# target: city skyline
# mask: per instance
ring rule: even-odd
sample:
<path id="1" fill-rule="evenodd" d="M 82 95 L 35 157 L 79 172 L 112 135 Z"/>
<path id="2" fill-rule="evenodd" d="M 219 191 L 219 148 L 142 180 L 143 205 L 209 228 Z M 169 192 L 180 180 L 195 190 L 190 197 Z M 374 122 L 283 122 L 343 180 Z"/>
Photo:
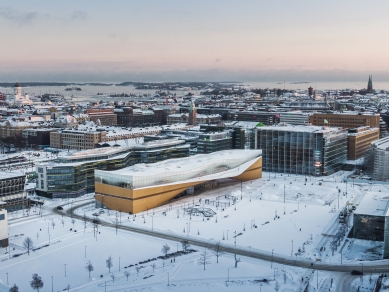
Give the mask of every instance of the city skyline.
<path id="1" fill-rule="evenodd" d="M 389 76 L 389 58 L 386 53 L 389 44 L 383 29 L 389 22 L 385 14 L 389 2 L 378 1 L 373 4 L 362 1 L 345 2 L 327 1 L 321 3 L 280 1 L 273 3 L 220 1 L 188 3 L 177 1 L 150 1 L 146 3 L 121 1 L 109 6 L 103 1 L 66 2 L 48 6 L 46 1 L 17 1 L 0 5 L 0 22 L 4 44 L 0 60 L 1 65 L 0 78 L 5 81 L 11 81 L 16 79 L 32 81 L 123 81 L 130 80 L 159 81 L 208 80 L 231 81 L 281 80 L 302 81 L 331 81 L 341 79 L 352 81 L 365 81 L 368 74 L 373 74 L 373 81 L 385 81 Z"/>

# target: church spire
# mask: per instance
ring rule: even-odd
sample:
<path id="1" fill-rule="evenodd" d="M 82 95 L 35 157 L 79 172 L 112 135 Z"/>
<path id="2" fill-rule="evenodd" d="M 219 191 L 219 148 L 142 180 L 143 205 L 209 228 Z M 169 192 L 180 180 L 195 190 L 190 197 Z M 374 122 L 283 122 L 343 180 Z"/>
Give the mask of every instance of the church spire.
<path id="1" fill-rule="evenodd" d="M 372 92 L 373 91 L 372 76 L 373 75 L 369 75 L 368 85 L 367 86 L 367 90 L 368 92 Z"/>

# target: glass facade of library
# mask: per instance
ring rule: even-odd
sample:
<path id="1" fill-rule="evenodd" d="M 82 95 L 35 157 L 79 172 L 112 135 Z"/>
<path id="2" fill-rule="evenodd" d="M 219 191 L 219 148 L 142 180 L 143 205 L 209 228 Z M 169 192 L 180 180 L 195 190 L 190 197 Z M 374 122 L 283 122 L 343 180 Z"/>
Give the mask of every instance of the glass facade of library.
<path id="1" fill-rule="evenodd" d="M 164 148 L 152 149 L 131 152 L 124 156 L 123 155 L 117 158 L 112 158 L 108 160 L 103 159 L 90 162 L 78 163 L 75 165 L 58 165 L 51 168 L 47 167 L 47 192 L 36 190 L 36 192 L 40 195 L 53 198 L 59 198 L 74 197 L 82 195 L 86 193 L 94 192 L 94 187 L 95 183 L 94 172 L 96 169 L 105 170 L 116 170 L 139 163 L 152 163 L 161 161 L 172 158 L 181 158 L 189 156 L 189 145 L 183 145 L 181 146 Z"/>
<path id="2" fill-rule="evenodd" d="M 257 141 L 257 149 L 262 149 L 263 153 L 263 171 L 294 174 L 319 175 L 329 175 L 341 169 L 347 159 L 347 132 L 342 130 L 331 132 L 308 132 L 283 130 L 281 126 L 279 129 L 264 129 L 258 128 Z"/>

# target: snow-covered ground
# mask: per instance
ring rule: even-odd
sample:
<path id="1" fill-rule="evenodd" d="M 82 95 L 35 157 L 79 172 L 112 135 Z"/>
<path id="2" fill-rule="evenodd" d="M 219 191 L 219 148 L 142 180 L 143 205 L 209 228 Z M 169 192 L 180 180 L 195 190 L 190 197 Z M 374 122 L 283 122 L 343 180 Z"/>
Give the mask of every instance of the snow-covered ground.
<path id="1" fill-rule="evenodd" d="M 201 289 L 205 291 L 237 291 L 242 287 L 248 291 L 274 291 L 274 285 L 278 282 L 281 287 L 281 291 L 295 291 L 299 289 L 305 270 L 297 268 L 290 269 L 281 265 L 269 263 L 242 257 L 236 269 L 233 256 L 229 254 L 222 255 L 216 264 L 216 257 L 209 251 L 209 263 L 205 268 L 197 263 L 203 249 L 194 247 L 198 252 L 176 257 L 175 262 L 159 259 L 143 264 L 137 263 L 162 255 L 161 249 L 164 244 L 169 244 L 171 253 L 182 249 L 180 244 L 163 240 L 122 231 L 115 232 L 113 228 L 99 227 L 97 239 L 94 235 L 93 227 L 89 223 L 84 234 L 84 222 L 76 220 L 73 225 L 71 218 L 63 218 L 57 215 L 37 217 L 24 221 L 11 223 L 10 230 L 11 259 L 5 249 L 1 249 L 0 262 L 0 276 L 2 287 L 7 286 L 7 275 L 9 285 L 17 284 L 21 291 L 31 291 L 29 282 L 35 272 L 42 277 L 44 284 L 42 291 L 50 291 L 53 284 L 53 291 L 61 291 L 70 285 L 70 291 L 105 291 L 105 284 L 107 291 L 197 291 Z M 30 237 L 34 242 L 34 248 L 43 247 L 28 254 L 22 244 L 26 237 Z M 89 277 L 85 267 L 88 260 L 92 262 L 94 269 Z M 105 261 L 110 255 L 114 261 L 110 274 Z M 319 282 L 324 281 L 328 274 L 321 272 L 319 276 Z M 143 266 L 138 275 L 135 267 L 127 267 L 136 264 Z M 127 281 L 125 270 L 131 272 Z M 157 264 L 153 272 L 152 263 Z M 316 286 L 316 276 L 312 283 Z M 19 257 L 11 257 L 17 253 Z M 269 282 L 261 282 L 265 278 Z M 111 275 L 115 277 L 114 282 Z"/>
<path id="2" fill-rule="evenodd" d="M 236 237 L 236 245 L 245 246 L 278 254 L 296 257 L 303 257 L 311 260 L 332 261 L 341 261 L 340 256 L 336 252 L 333 259 L 329 246 L 330 236 L 337 233 L 339 213 L 347 204 L 358 204 L 364 194 L 372 189 L 386 189 L 381 185 L 347 185 L 347 197 L 346 193 L 346 185 L 342 180 L 349 172 L 341 172 L 331 176 L 320 178 L 274 174 L 265 173 L 261 179 L 243 183 L 243 195 L 241 200 L 241 187 L 239 183 L 224 187 L 208 190 L 199 195 L 187 196 L 160 207 L 140 213 L 135 216 L 107 210 L 99 216 L 100 220 L 115 223 L 117 215 L 121 224 L 162 231 L 170 232 L 191 237 L 197 237 L 231 244 L 235 244 L 235 232 L 240 235 Z M 201 216 L 191 216 L 184 210 L 189 207 L 211 208 L 217 214 L 208 219 Z M 92 219 L 99 210 L 92 204 L 76 211 L 79 216 L 85 214 Z M 233 204 L 228 198 L 223 198 L 217 207 L 216 196 L 231 195 L 237 197 L 237 203 Z M 344 261 L 353 260 L 352 256 L 344 257 Z M 320 248 L 326 249 L 320 253 Z"/>
<path id="3" fill-rule="evenodd" d="M 32 209 L 29 216 L 21 211 L 10 214 L 10 229 L 11 259 L 7 249 L 0 249 L 0 291 L 7 291 L 7 275 L 9 285 L 17 284 L 21 291 L 30 291 L 29 282 L 33 273 L 38 273 L 44 281 L 44 288 L 40 291 L 50 291 L 53 282 L 53 291 L 62 291 L 70 284 L 70 291 L 185 291 L 242 291 L 274 291 L 276 280 L 282 288 L 278 291 L 300 291 L 307 279 L 312 287 L 320 287 L 319 291 L 328 291 L 331 285 L 331 279 L 340 280 L 332 274 L 281 265 L 242 257 L 237 269 L 232 254 L 223 254 L 216 264 L 216 257 L 208 250 L 211 257 L 205 271 L 197 262 L 203 249 L 194 247 L 198 252 L 176 257 L 175 262 L 158 259 L 142 265 L 138 262 L 162 256 L 161 249 L 164 244 L 168 244 L 173 252 L 181 249 L 181 244 L 119 230 L 117 235 L 113 228 L 100 227 L 96 240 L 92 224 L 88 224 L 84 234 L 84 223 L 76 219 L 72 224 L 72 219 L 53 214 L 50 210 L 59 204 L 66 204 L 68 200 L 46 199 L 41 218 L 40 209 Z M 206 191 L 198 195 L 184 197 L 162 206 L 134 216 L 104 209 L 99 219 L 114 223 L 117 215 L 123 225 L 175 233 L 184 236 L 219 241 L 224 244 L 234 245 L 234 232 L 243 234 L 236 237 L 236 245 L 261 250 L 289 257 L 296 257 L 297 250 L 305 244 L 305 252 L 297 256 L 317 260 L 339 262 L 341 258 L 338 250 L 333 257 L 329 249 L 329 235 L 335 234 L 338 227 L 338 188 L 340 210 L 348 203 L 357 205 L 365 193 L 372 191 L 387 191 L 386 186 L 377 184 L 353 185 L 348 182 L 348 196 L 344 195 L 347 185 L 341 181 L 347 173 L 339 173 L 329 177 L 307 178 L 300 176 L 282 176 L 264 173 L 264 178 L 243 184 L 243 194 L 241 200 L 240 183 Z M 379 258 L 380 246 L 370 242 L 348 239 L 343 248 L 343 262 Z M 212 208 L 217 214 L 208 220 L 200 216 L 191 216 L 184 212 L 184 206 Z M 92 203 L 76 210 L 77 214 L 91 216 L 101 210 Z M 43 247 L 27 255 L 22 243 L 28 235 L 34 242 L 35 248 Z M 66 209 L 93 199 L 90 194 L 70 201 Z M 216 207 L 216 196 L 234 195 L 237 199 L 236 205 L 224 197 Z M 95 268 L 89 279 L 85 266 L 89 259 Z M 110 255 L 114 261 L 110 274 L 105 261 Z M 127 267 L 136 264 L 143 266 L 138 275 L 135 266 Z M 338 283 L 334 282 L 330 291 L 335 291 Z M 319 253 L 319 247 L 327 247 L 326 251 Z M 365 287 L 370 280 L 366 275 L 364 281 Z M 128 282 L 124 271 L 130 271 Z M 359 283 L 355 280 L 352 285 L 356 288 Z M 157 264 L 153 272 L 152 263 Z M 15 254 L 22 254 L 17 257 L 11 257 Z M 116 279 L 113 283 L 112 273 Z M 268 283 L 260 281 L 267 279 Z"/>

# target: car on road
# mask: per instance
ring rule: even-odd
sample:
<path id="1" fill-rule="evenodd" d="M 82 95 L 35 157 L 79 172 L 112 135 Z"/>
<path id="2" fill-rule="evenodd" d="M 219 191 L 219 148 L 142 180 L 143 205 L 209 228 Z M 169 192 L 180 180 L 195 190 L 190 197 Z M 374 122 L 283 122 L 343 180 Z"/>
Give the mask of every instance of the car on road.
<path id="1" fill-rule="evenodd" d="M 363 272 L 362 272 L 358 270 L 352 270 L 351 273 L 351 275 L 363 275 Z"/>
<path id="2" fill-rule="evenodd" d="M 63 207 L 62 206 L 58 206 L 57 209 L 58 210 L 63 210 Z"/>

